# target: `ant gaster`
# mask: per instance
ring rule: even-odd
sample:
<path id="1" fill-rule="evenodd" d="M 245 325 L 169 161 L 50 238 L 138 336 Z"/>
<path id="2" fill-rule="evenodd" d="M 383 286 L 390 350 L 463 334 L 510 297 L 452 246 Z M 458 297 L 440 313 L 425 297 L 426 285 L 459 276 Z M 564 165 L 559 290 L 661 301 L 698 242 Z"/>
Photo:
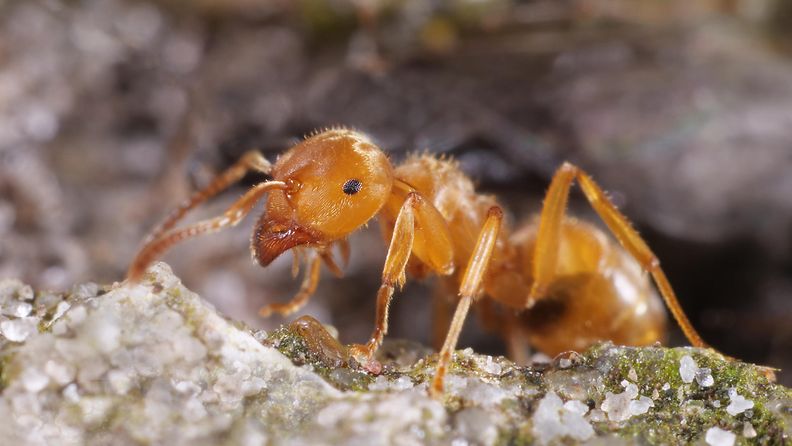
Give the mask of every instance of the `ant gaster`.
<path id="1" fill-rule="evenodd" d="M 261 314 L 290 314 L 302 307 L 317 287 L 322 262 L 337 275 L 342 274 L 330 251 L 338 245 L 344 263 L 349 258 L 348 236 L 377 216 L 385 239 L 390 241 L 377 297 L 375 327 L 367 344 L 350 346 L 351 356 L 365 364 L 381 345 L 388 328 L 388 308 L 395 289 L 404 285 L 408 269 L 412 276 L 440 275 L 443 289 L 455 291 L 457 304 L 443 343 L 430 391 L 435 396 L 443 393 L 443 381 L 470 306 L 482 295 L 511 309 L 499 325 L 504 337 L 521 337 L 550 356 L 571 349 L 580 350 L 602 339 L 629 345 L 648 345 L 664 338 L 665 315 L 661 303 L 642 271 L 649 271 L 668 308 L 691 344 L 698 347 L 706 346 L 683 312 L 655 255 L 591 177 L 574 165 L 565 162 L 553 176 L 540 215 L 514 231 L 504 221 L 502 211 L 494 197 L 477 193 L 472 183 L 455 162 L 426 154 L 410 156 L 397 167 L 366 135 L 349 129 L 329 129 L 308 137 L 282 154 L 272 166 L 259 152 L 250 152 L 173 212 L 147 239 L 128 270 L 128 279 L 138 281 L 148 266 L 171 246 L 186 239 L 236 225 L 266 196 L 265 211 L 256 223 L 250 250 L 260 266 L 266 266 L 285 251 L 295 250 L 295 263 L 306 261 L 306 275 L 296 296 L 288 303 L 274 303 L 262 308 Z M 187 212 L 241 179 L 248 171 L 259 171 L 273 178 L 253 186 L 222 215 L 181 228 L 173 228 Z M 570 188 L 575 181 L 621 246 L 613 243 L 597 227 L 564 215 Z M 561 309 L 547 311 L 547 302 L 552 302 Z"/>

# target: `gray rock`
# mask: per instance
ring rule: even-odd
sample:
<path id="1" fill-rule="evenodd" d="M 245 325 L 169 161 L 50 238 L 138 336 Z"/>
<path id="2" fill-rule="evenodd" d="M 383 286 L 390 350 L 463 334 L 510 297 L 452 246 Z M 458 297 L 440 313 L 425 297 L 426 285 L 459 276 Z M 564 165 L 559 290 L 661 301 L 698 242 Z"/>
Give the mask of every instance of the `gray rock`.
<path id="1" fill-rule="evenodd" d="M 4 444 L 229 444 L 336 445 L 502 444 L 637 443 L 662 444 L 702 441 L 723 430 L 740 438 L 756 437 L 768 445 L 790 442 L 792 391 L 769 381 L 766 370 L 725 359 L 712 351 L 685 348 L 631 348 L 602 344 L 583 354 L 540 366 L 520 367 L 505 359 L 476 354 L 470 348 L 456 353 L 441 401 L 427 397 L 427 383 L 433 374 L 435 357 L 420 346 L 396 341 L 384 347 L 378 360 L 383 366 L 376 376 L 346 355 L 346 349 L 312 318 L 302 318 L 271 333 L 255 332 L 218 314 L 213 307 L 183 286 L 165 264 L 157 264 L 141 284 L 82 285 L 61 296 L 38 292 L 32 298 L 32 312 L 0 314 L 0 326 L 32 325 L 26 336 L 9 336 L 5 329 L 0 338 L 1 377 L 0 434 Z M 680 359 L 690 357 L 711 371 L 713 386 L 685 383 L 679 373 Z M 31 299 L 24 283 L 8 280 L 0 282 L 5 306 Z M 730 410 L 737 396 L 743 410 Z"/>

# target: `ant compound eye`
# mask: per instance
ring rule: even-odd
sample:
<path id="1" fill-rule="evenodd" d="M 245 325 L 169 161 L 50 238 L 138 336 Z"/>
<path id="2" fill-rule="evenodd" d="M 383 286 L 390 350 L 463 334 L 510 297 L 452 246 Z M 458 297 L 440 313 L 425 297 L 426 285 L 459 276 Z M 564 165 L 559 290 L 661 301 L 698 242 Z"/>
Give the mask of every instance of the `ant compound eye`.
<path id="1" fill-rule="evenodd" d="M 362 188 L 362 184 L 360 180 L 356 179 L 348 179 L 344 184 L 342 189 L 345 194 L 349 195 L 353 195 L 359 192 Z"/>

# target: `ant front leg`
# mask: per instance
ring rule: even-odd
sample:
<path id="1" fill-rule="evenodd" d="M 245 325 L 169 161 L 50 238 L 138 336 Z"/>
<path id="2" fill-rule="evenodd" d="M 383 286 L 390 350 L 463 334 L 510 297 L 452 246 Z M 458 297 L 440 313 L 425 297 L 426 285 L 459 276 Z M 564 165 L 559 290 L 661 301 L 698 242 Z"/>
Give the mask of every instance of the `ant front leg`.
<path id="1" fill-rule="evenodd" d="M 349 352 L 360 362 L 368 361 L 380 346 L 388 328 L 388 312 L 395 286 L 402 287 L 406 280 L 406 266 L 412 252 L 436 274 L 450 274 L 453 270 L 453 247 L 447 224 L 437 209 L 421 195 L 414 191 L 408 193 L 396 218 L 382 276 L 382 284 L 377 294 L 375 329 L 366 345 L 352 345 Z M 416 226 L 422 229 L 416 232 Z"/>
<path id="2" fill-rule="evenodd" d="M 258 200 L 268 192 L 277 189 L 284 190 L 288 186 L 282 181 L 268 181 L 258 184 L 249 190 L 220 216 L 195 223 L 180 229 L 172 229 L 163 231 L 156 237 L 146 243 L 139 251 L 128 270 L 127 277 L 132 282 L 138 281 L 149 265 L 169 248 L 181 241 L 203 234 L 215 232 L 227 227 L 235 226 L 250 212 Z M 173 226 L 178 218 L 175 218 L 169 226 Z"/>
<path id="3" fill-rule="evenodd" d="M 640 265 L 643 269 L 651 274 L 667 306 L 690 343 L 697 347 L 708 347 L 694 328 L 682 309 L 676 296 L 661 267 L 658 259 L 638 233 L 633 229 L 628 220 L 616 207 L 591 177 L 579 168 L 569 163 L 565 162 L 555 174 L 547 193 L 541 213 L 533 260 L 533 275 L 534 281 L 527 304 L 531 304 L 535 299 L 543 297 L 555 274 L 560 242 L 560 232 L 564 217 L 569 191 L 574 180 L 578 181 L 584 194 L 591 205 L 622 246 Z"/>
<path id="4" fill-rule="evenodd" d="M 491 208 L 481 229 L 471 257 L 463 276 L 459 291 L 460 299 L 454 314 L 444 343 L 440 352 L 435 374 L 430 387 L 430 393 L 434 398 L 442 395 L 444 388 L 444 379 L 452 354 L 456 347 L 467 314 L 473 301 L 480 293 L 483 280 L 497 241 L 503 217 L 502 210 L 496 206 Z"/>
<path id="5" fill-rule="evenodd" d="M 260 152 L 253 150 L 244 154 L 240 160 L 215 178 L 204 188 L 196 192 L 188 199 L 171 213 L 170 215 L 145 238 L 146 243 L 158 238 L 166 231 L 170 229 L 191 210 L 226 189 L 231 185 L 241 180 L 249 171 L 256 171 L 261 173 L 268 174 L 271 170 L 271 165 Z"/>
<path id="6" fill-rule="evenodd" d="M 299 310 L 305 306 L 315 292 L 320 278 L 320 267 L 323 262 L 336 277 L 343 277 L 343 272 L 333 258 L 329 248 L 316 248 L 309 254 L 306 262 L 308 266 L 299 291 L 291 300 L 285 303 L 274 303 L 264 306 L 259 310 L 259 314 L 263 317 L 267 317 L 273 313 L 277 313 L 282 316 L 287 316 Z M 343 240 L 339 242 L 342 253 L 342 260 L 346 265 L 349 255 L 349 246 L 347 240 Z M 296 277 L 301 259 L 300 250 L 294 250 L 295 262 L 293 270 Z"/>

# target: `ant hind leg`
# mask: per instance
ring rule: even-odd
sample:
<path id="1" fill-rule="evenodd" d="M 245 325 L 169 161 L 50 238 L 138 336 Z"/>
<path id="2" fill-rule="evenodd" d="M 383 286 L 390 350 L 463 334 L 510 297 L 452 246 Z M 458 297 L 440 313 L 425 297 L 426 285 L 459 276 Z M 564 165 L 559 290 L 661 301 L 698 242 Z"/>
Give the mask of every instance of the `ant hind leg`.
<path id="1" fill-rule="evenodd" d="M 583 192 L 590 204 L 625 250 L 638 262 L 643 269 L 651 274 L 667 306 L 688 340 L 695 347 L 708 347 L 686 316 L 668 280 L 660 266 L 658 259 L 638 233 L 633 229 L 628 220 L 616 207 L 601 188 L 597 185 L 591 177 L 579 168 L 567 162 L 560 167 L 554 176 L 546 196 L 541 214 L 534 256 L 534 283 L 528 300 L 542 297 L 553 278 L 557 262 L 557 254 L 560 241 L 560 231 L 564 216 L 567 200 L 572 183 L 577 180 Z"/>

